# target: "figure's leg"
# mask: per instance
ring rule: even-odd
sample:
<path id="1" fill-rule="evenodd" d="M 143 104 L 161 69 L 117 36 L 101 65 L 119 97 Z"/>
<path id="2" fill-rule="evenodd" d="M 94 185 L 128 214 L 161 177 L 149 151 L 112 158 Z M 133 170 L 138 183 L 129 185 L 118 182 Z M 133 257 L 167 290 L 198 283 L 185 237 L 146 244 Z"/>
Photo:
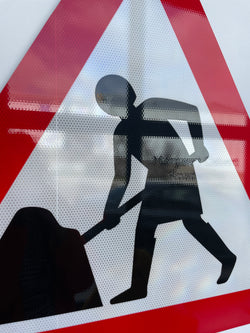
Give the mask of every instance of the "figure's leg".
<path id="1" fill-rule="evenodd" d="M 202 220 L 200 216 L 195 217 L 197 218 L 192 218 L 184 219 L 183 223 L 185 227 L 192 235 L 195 239 L 199 242 L 217 259 L 221 262 L 222 266 L 221 273 L 219 278 L 216 283 L 220 284 L 225 283 L 229 278 L 231 274 L 234 267 L 236 261 L 236 257 L 227 247 L 219 236 L 215 231 L 210 224 Z"/>
<path id="2" fill-rule="evenodd" d="M 136 230 L 134 252 L 133 266 L 131 286 L 130 288 L 112 299 L 111 304 L 130 301 L 147 297 L 147 288 L 155 244 L 155 240 L 154 235 L 157 225 L 149 221 L 144 220 L 140 214 Z"/>

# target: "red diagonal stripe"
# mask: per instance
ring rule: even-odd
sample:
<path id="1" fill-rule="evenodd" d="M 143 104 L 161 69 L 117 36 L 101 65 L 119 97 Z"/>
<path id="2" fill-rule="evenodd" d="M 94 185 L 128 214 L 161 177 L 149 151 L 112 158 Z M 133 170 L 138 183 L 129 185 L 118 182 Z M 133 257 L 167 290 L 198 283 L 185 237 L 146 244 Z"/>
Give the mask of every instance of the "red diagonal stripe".
<path id="1" fill-rule="evenodd" d="M 122 333 L 133 332 L 148 333 L 155 332 L 160 333 L 171 332 L 213 333 L 250 323 L 250 290 L 234 293 L 181 304 L 158 309 L 125 316 L 96 322 L 72 327 L 49 331 L 51 333 L 73 333 L 88 332 L 92 333 L 101 332 L 117 332 Z"/>
<path id="2" fill-rule="evenodd" d="M 199 0 L 161 0 L 163 6 L 166 12 L 177 37 L 208 107 L 216 124 L 222 138 L 249 197 L 250 197 L 250 125 L 249 118 L 227 65 L 214 34 L 205 13 Z M 229 130 L 232 136 L 232 139 L 227 138 Z M 241 132 L 240 125 L 243 130 Z"/>
<path id="3" fill-rule="evenodd" d="M 0 203 L 4 197 L 34 148 L 38 139 L 46 128 L 56 112 L 77 76 L 81 70 L 122 1 L 123 0 L 62 0 L 57 7 L 25 56 L 0 95 L 0 153 L 1 157 L 0 172 Z M 39 131 L 34 142 L 34 131 L 39 124 Z"/>

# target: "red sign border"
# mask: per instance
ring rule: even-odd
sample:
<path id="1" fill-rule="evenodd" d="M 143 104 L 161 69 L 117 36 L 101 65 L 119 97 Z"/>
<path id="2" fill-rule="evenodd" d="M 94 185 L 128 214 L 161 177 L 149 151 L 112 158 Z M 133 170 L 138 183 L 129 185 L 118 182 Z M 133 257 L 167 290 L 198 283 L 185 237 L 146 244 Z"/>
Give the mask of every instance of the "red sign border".
<path id="1" fill-rule="evenodd" d="M 166 307 L 162 308 L 114 318 L 99 321 L 60 329 L 52 330 L 48 333 L 80 333 L 84 331 L 91 332 L 117 332 L 121 333 L 134 332 L 140 333 L 159 332 L 171 332 L 175 333 L 183 332 L 206 333 L 213 333 L 248 324 L 250 321 L 250 290 L 238 292 L 181 304 Z"/>

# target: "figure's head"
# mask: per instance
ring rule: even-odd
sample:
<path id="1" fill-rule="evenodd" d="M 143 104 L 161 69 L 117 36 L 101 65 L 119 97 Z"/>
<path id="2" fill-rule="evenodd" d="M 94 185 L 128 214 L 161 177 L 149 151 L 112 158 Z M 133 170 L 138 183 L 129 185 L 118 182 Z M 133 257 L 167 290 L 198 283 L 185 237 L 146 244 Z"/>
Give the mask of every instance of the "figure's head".
<path id="1" fill-rule="evenodd" d="M 96 87 L 95 94 L 97 102 L 101 109 L 107 113 L 114 116 L 118 116 L 121 118 L 127 118 L 130 108 L 133 104 L 136 98 L 136 95 L 132 87 L 127 80 L 120 76 L 116 75 L 107 75 L 99 80 Z"/>

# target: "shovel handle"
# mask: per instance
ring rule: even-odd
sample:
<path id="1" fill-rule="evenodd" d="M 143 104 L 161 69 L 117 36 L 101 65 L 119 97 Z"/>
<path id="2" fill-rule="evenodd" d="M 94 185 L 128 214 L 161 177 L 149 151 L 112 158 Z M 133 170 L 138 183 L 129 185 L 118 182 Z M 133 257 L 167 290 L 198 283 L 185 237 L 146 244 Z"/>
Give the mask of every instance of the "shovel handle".
<path id="1" fill-rule="evenodd" d="M 104 220 L 101 220 L 101 221 L 91 228 L 81 236 L 81 238 L 84 245 L 100 233 L 106 229 L 106 226 Z M 125 203 L 118 208 L 118 213 L 120 217 L 130 210 L 135 206 L 142 200 L 144 192 L 144 190 L 142 190 L 142 191 L 138 193 L 133 197 L 130 199 Z"/>

